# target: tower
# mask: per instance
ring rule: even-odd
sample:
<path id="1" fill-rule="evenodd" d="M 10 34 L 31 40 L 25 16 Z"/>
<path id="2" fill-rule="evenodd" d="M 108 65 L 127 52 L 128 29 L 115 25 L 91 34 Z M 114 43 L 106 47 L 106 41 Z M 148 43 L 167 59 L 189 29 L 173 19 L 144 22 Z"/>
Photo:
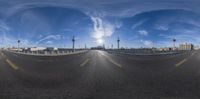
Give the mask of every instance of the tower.
<path id="1" fill-rule="evenodd" d="M 118 46 L 117 44 L 119 50 L 120 46 L 120 44 L 119 46 L 120 40 L 118 36 L 117 42 Z"/>
<path id="2" fill-rule="evenodd" d="M 73 35 L 72 41 L 73 45 L 72 46 L 73 52 L 75 52 L 75 37 Z"/>
<path id="3" fill-rule="evenodd" d="M 19 40 L 17 41 L 18 45 L 18 53 L 19 51 L 19 45 L 21 41 Z"/>
<path id="4" fill-rule="evenodd" d="M 175 51 L 176 48 L 176 44 L 175 46 L 176 40 L 177 39 L 173 39 L 173 48 Z"/>
<path id="5" fill-rule="evenodd" d="M 111 48 L 113 49 L 113 44 L 111 44 Z"/>

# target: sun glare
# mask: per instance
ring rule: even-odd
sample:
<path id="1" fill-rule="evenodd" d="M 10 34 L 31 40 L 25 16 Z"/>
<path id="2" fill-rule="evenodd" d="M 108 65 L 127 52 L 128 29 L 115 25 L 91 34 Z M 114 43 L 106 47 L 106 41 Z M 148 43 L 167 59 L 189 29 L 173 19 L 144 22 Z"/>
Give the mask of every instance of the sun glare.
<path id="1" fill-rule="evenodd" d="M 103 44 L 104 40 L 100 38 L 101 39 L 97 39 L 97 44 Z"/>

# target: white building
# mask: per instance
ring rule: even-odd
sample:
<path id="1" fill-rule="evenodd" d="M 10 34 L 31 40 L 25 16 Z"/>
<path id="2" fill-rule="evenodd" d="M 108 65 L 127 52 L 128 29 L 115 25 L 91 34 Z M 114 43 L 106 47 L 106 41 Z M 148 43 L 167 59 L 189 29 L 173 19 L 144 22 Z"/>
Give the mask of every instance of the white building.
<path id="1" fill-rule="evenodd" d="M 42 51 L 46 49 L 45 47 L 34 47 L 30 48 L 30 51 Z"/>
<path id="2" fill-rule="evenodd" d="M 194 50 L 199 50 L 200 48 L 199 46 L 194 46 Z"/>
<path id="3" fill-rule="evenodd" d="M 17 49 L 19 48 L 12 48 L 8 50 L 16 52 L 18 51 L 21 52 L 23 50 L 21 48 Z"/>
<path id="4" fill-rule="evenodd" d="M 186 44 L 180 44 L 179 46 L 179 50 L 194 50 L 194 45 L 193 44 L 189 44 L 185 43 Z"/>

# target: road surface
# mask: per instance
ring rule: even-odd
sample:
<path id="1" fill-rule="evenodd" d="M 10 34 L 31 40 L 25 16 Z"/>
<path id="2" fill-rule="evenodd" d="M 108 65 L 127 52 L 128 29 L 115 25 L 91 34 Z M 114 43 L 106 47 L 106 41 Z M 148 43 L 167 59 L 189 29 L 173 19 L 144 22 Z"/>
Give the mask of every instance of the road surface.
<path id="1" fill-rule="evenodd" d="M 0 53 L 0 98 L 3 99 L 200 99 L 200 51 L 194 51 L 186 53 L 172 55 L 162 56 L 143 56 L 139 57 L 137 56 L 113 55 L 103 51 L 92 50 L 85 53 L 73 55 L 45 57 L 46 56 L 34 56 L 15 54 L 10 52 L 2 51 Z"/>

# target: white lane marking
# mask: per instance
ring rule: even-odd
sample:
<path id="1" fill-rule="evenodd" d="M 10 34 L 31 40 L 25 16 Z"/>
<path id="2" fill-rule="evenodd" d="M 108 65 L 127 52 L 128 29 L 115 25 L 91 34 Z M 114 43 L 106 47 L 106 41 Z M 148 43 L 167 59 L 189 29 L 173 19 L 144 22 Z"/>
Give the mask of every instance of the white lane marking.
<path id="1" fill-rule="evenodd" d="M 107 56 L 105 54 L 101 52 L 100 56 L 101 55 L 105 57 L 113 64 L 121 68 L 123 68 L 121 67 L 123 66 L 118 63 L 114 61 L 114 60 Z"/>
<path id="2" fill-rule="evenodd" d="M 86 65 L 86 64 L 91 60 L 87 58 L 81 65 L 80 63 L 80 67 L 82 67 Z"/>
<path id="3" fill-rule="evenodd" d="M 174 65 L 177 67 L 178 67 L 185 63 L 188 59 L 196 54 L 196 52 L 193 52 L 190 56 L 182 60 L 176 64 Z"/>
<path id="4" fill-rule="evenodd" d="M 121 68 L 122 68 L 122 66 L 110 58 L 108 56 L 108 60 L 115 65 Z"/>
<path id="5" fill-rule="evenodd" d="M 177 67 L 178 67 L 185 63 L 188 59 L 186 59 L 188 58 L 184 59 L 175 65 Z"/>
<path id="6" fill-rule="evenodd" d="M 1 51 L 1 55 L 4 56 L 4 55 Z"/>

